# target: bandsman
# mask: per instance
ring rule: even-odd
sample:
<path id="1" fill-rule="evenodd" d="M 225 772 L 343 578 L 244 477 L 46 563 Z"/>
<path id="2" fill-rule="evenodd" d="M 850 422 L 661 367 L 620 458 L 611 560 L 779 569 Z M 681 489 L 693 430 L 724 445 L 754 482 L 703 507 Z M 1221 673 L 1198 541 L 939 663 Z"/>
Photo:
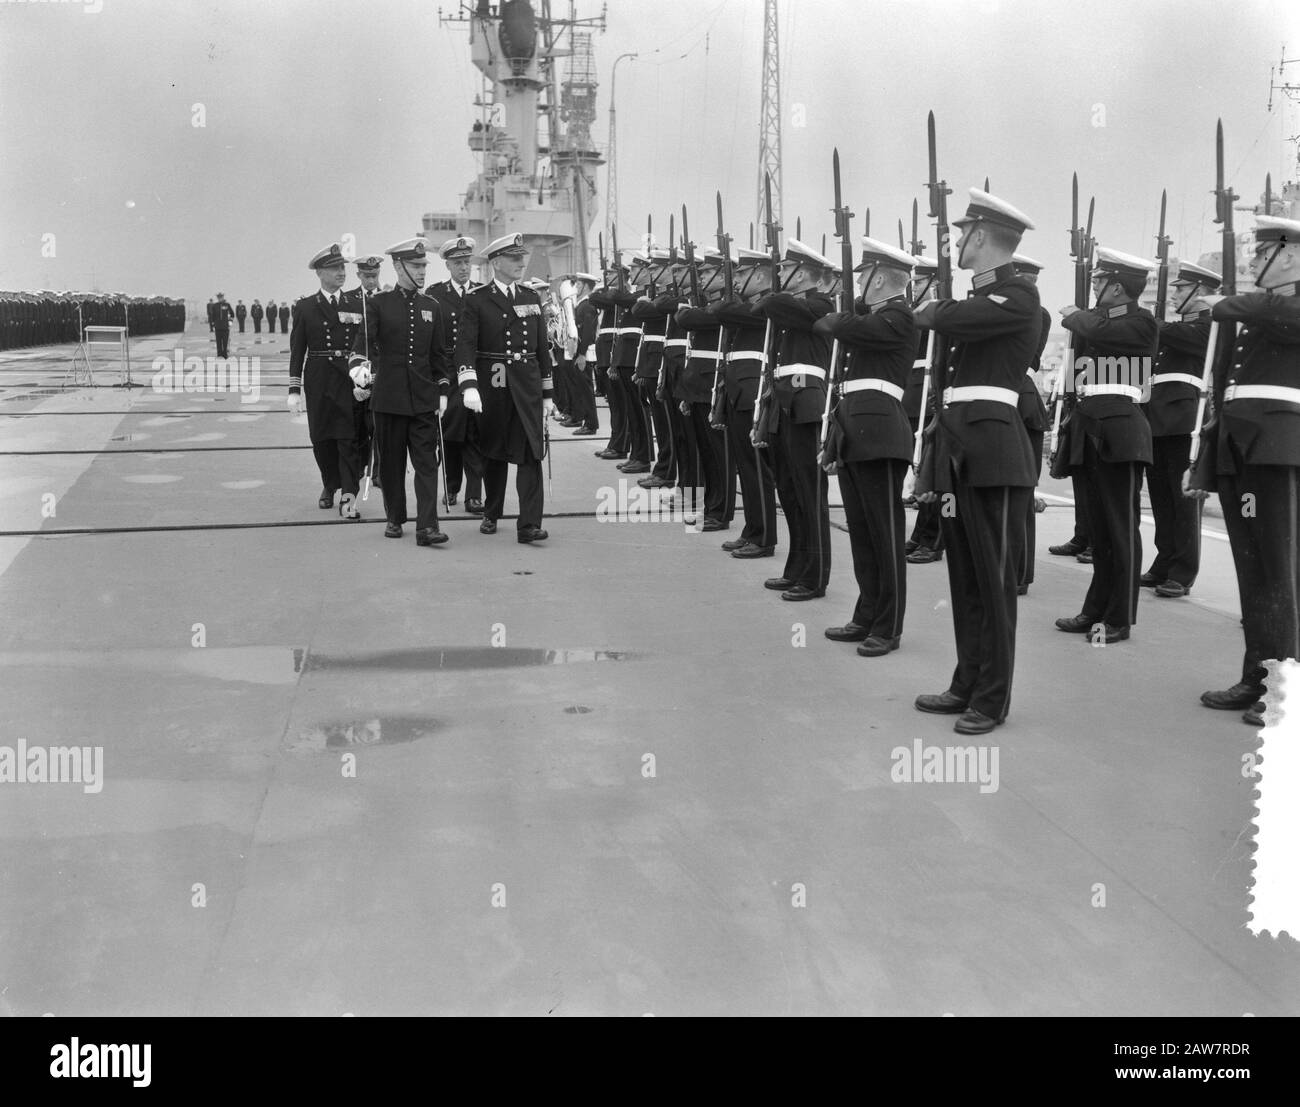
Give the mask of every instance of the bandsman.
<path id="1" fill-rule="evenodd" d="M 592 376 L 599 312 L 589 299 L 597 284 L 595 276 L 584 271 L 571 275 L 574 290 L 575 302 L 573 308 L 575 325 L 577 329 L 577 343 L 570 376 L 574 398 L 574 415 L 578 423 L 574 430 L 574 436 L 593 436 L 599 431 L 599 419 Z"/>

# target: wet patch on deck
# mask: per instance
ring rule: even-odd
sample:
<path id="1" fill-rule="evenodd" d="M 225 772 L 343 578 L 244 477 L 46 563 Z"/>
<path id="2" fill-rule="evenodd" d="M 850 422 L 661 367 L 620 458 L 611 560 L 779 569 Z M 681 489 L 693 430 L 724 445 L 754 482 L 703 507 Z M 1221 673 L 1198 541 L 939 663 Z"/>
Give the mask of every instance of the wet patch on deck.
<path id="1" fill-rule="evenodd" d="M 366 669 L 440 671 L 511 668 L 630 660 L 638 656 L 627 651 L 474 647 L 440 648 L 436 646 L 343 655 L 312 654 L 307 657 L 303 671 L 322 671 Z"/>
<path id="2" fill-rule="evenodd" d="M 312 725 L 287 738 L 282 746 L 286 752 L 298 754 L 324 752 L 382 745 L 404 744 L 430 736 L 439 726 L 435 720 L 425 717 L 404 717 L 398 716 L 323 722 Z"/>

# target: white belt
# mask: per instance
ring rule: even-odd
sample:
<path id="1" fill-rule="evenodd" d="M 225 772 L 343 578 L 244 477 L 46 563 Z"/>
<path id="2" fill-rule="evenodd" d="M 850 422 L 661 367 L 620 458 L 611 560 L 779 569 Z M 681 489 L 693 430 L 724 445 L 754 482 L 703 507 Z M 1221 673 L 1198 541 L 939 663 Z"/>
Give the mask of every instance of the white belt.
<path id="1" fill-rule="evenodd" d="M 1030 377 L 1034 377 L 1036 371 L 1032 367 L 1026 368 L 1026 375 Z"/>
<path id="2" fill-rule="evenodd" d="M 641 327 L 634 327 L 628 328 L 617 328 L 616 333 L 620 335 L 637 334 L 638 336 L 641 332 Z"/>
<path id="3" fill-rule="evenodd" d="M 681 339 L 675 338 L 673 339 L 665 339 L 664 343 L 665 349 L 674 348 L 685 348 L 688 344 L 688 339 Z"/>
<path id="4" fill-rule="evenodd" d="M 1268 399 L 1300 404 L 1300 388 L 1272 385 L 1231 385 L 1226 388 L 1224 396 L 1225 402 L 1243 399 Z"/>
<path id="5" fill-rule="evenodd" d="M 1191 374 L 1177 373 L 1162 373 L 1151 376 L 1151 385 L 1163 383 L 1175 382 L 1189 384 L 1200 390 L 1203 384 L 1202 378 Z"/>
<path id="6" fill-rule="evenodd" d="M 928 368 L 929 364 L 928 359 L 922 358 L 913 361 L 912 367 L 914 370 L 920 368 Z"/>
<path id="7" fill-rule="evenodd" d="M 765 361 L 765 356 L 763 352 L 758 350 L 743 350 L 739 351 L 732 351 L 728 356 L 728 361 L 733 362 L 748 360 L 753 360 L 761 363 Z"/>
<path id="8" fill-rule="evenodd" d="M 609 327 L 598 328 L 597 334 L 602 335 L 613 334 L 617 333 L 617 328 Z"/>
<path id="9" fill-rule="evenodd" d="M 823 381 L 826 377 L 826 370 L 820 367 L 806 364 L 794 364 L 776 367 L 775 377 L 781 379 L 800 375 L 814 377 Z"/>
<path id="10" fill-rule="evenodd" d="M 715 361 L 721 360 L 724 355 L 716 350 L 708 350 L 692 349 L 689 356 L 692 360 L 699 358 Z"/>
<path id="11" fill-rule="evenodd" d="M 1135 402 L 1140 402 L 1142 395 L 1142 390 L 1135 386 L 1116 384 L 1087 384 L 1079 386 L 1080 398 L 1085 399 L 1103 395 L 1119 395 L 1124 396 Z"/>
<path id="12" fill-rule="evenodd" d="M 904 389 L 884 379 L 872 378 L 847 380 L 841 387 L 842 394 L 848 394 L 861 391 L 879 391 L 888 395 L 896 400 L 901 401 L 904 394 Z"/>
<path id="13" fill-rule="evenodd" d="M 990 386 L 947 387 L 942 394 L 944 404 L 978 401 L 992 401 L 1018 408 L 1019 398 L 1018 393 L 1013 390 Z"/>
<path id="14" fill-rule="evenodd" d="M 642 339 L 643 342 L 664 342 L 665 340 L 663 335 L 651 334 L 643 334 Z"/>

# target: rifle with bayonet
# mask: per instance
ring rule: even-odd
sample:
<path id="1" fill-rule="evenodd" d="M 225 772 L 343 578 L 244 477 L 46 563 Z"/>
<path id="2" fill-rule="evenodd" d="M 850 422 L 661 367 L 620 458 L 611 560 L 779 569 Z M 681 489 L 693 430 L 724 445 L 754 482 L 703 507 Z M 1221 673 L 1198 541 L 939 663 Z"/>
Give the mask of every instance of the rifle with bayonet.
<path id="1" fill-rule="evenodd" d="M 731 252 L 731 236 L 725 233 L 721 195 L 719 190 L 716 197 L 718 223 L 716 235 L 718 249 L 722 256 L 723 280 L 723 302 L 730 302 L 735 299 L 734 280 Z M 722 357 L 726 331 L 720 323 L 717 350 L 719 355 L 715 370 L 709 420 L 711 427 L 722 430 L 725 426 L 725 391 L 723 387 L 724 374 Z"/>
<path id="2" fill-rule="evenodd" d="M 1067 395 L 1074 392 L 1074 333 L 1067 329 L 1060 364 L 1049 399 L 1053 406 L 1052 426 L 1049 439 L 1049 472 L 1054 477 L 1062 477 L 1068 474 L 1069 465 L 1060 458 L 1061 433 L 1065 408 Z M 1092 238 L 1092 229 L 1095 210 L 1095 197 L 1090 199 L 1086 227 L 1079 227 L 1078 180 L 1076 172 L 1072 178 L 1072 199 L 1071 254 L 1074 262 L 1075 306 L 1085 311 L 1088 306 L 1091 277 L 1091 256 L 1095 244 Z"/>
<path id="3" fill-rule="evenodd" d="M 774 382 L 774 364 L 777 352 L 773 349 L 774 330 L 770 316 L 766 322 L 759 393 L 756 403 L 751 439 L 756 447 L 763 448 L 768 446 L 770 437 L 776 432 L 779 415 L 779 407 L 776 400 Z M 771 277 L 771 293 L 779 292 L 781 287 L 780 276 L 781 253 L 780 238 L 781 226 L 775 221 L 771 192 L 770 175 L 765 177 L 765 223 L 766 245 L 770 255 Z"/>
<path id="4" fill-rule="evenodd" d="M 666 377 L 667 359 L 666 354 L 661 359 L 656 390 L 656 398 L 667 403 L 668 398 Z M 670 214 L 668 245 L 670 275 L 677 262 L 677 248 L 675 233 L 674 215 Z M 675 296 L 680 294 L 674 278 L 670 278 L 670 289 Z M 667 325 L 664 333 L 668 333 Z"/>
<path id="5" fill-rule="evenodd" d="M 928 216 L 935 220 L 937 256 L 936 296 L 940 300 L 952 299 L 953 284 L 947 198 L 951 191 L 944 180 L 939 177 L 937 165 L 937 145 L 934 112 L 929 111 L 927 123 L 927 134 L 929 179 L 925 184 L 928 194 Z M 918 440 L 914 447 L 914 463 L 917 468 L 917 488 L 922 492 L 932 492 L 936 481 L 936 473 L 926 472 L 926 479 L 922 480 L 923 457 L 919 443 L 925 434 L 927 410 L 924 405 L 941 395 L 946 361 L 947 343 L 938 343 L 933 326 L 927 348 L 930 361 L 923 388 L 923 405 L 918 422 Z M 937 424 L 938 406 L 936 402 L 936 414 L 931 426 Z"/>
<path id="6" fill-rule="evenodd" d="M 842 199 L 840 161 L 837 147 L 833 151 L 833 175 L 835 234 L 840 239 L 841 255 L 841 283 L 839 311 L 851 315 L 853 310 L 853 256 L 850 225 L 853 214 Z M 826 397 L 820 430 L 818 455 L 823 465 L 838 464 L 838 458 L 827 457 L 827 444 L 837 379 L 837 369 L 841 351 L 838 337 L 833 340 L 828 371 Z"/>

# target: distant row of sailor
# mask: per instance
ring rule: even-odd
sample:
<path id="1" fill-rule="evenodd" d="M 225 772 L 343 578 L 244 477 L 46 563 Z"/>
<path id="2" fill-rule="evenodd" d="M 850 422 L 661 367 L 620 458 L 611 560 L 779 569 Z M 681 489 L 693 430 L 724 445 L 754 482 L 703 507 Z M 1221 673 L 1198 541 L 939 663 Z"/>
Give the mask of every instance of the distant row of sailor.
<path id="1" fill-rule="evenodd" d="M 707 532 L 731 529 L 740 488 L 741 531 L 721 548 L 740 561 L 776 556 L 778 503 L 789 535 L 782 573 L 762 583 L 791 603 L 824 597 L 831 569 L 827 473 L 840 481 L 858 594 L 849 620 L 824 632 L 876 658 L 900 648 L 906 608 L 906 564 L 947 558 L 957 658 L 947 689 L 915 699 L 919 711 L 956 715 L 959 734 L 986 734 L 1009 717 L 1018 601 L 1033 580 L 1035 499 L 1049 417 L 1034 380 L 1051 322 L 1035 287 L 1041 265 L 1016 251 L 1032 220 L 1005 200 L 972 188 L 956 246 L 956 266 L 972 273 L 972 293 L 962 301 L 935 297 L 936 264 L 873 238 L 862 239 L 855 310 L 836 311 L 837 268 L 795 238 L 787 241 L 774 288 L 769 254 L 741 248 L 734 257 L 734 288 L 725 289 L 721 254 L 697 250 L 698 303 L 688 301 L 689 269 L 682 253 L 652 249 L 602 274 L 570 273 L 563 298 L 550 297 L 545 282 L 522 282 L 528 254 L 519 235 L 496 240 L 483 253 L 493 279 L 478 289 L 467 282 L 476 243 L 460 236 L 440 248 L 452 278 L 423 292 L 427 245 L 418 238 L 388 248 L 398 281 L 392 293 L 341 292 L 346 263 L 336 244 L 311 259 L 323 290 L 297 304 L 292 341 L 290 405 L 305 386 L 311 432 L 324 487 L 320 502 L 352 518 L 367 454 L 360 431 L 368 405 L 390 537 L 402 534 L 406 457 L 415 469 L 417 543 L 439 544 L 437 477 L 439 438 L 457 445 L 468 478 L 482 469 L 482 532 L 493 533 L 503 513 L 507 465 L 518 466 L 519 542 L 544 540 L 541 468 L 554 385 L 576 435 L 597 432 L 596 392 L 607 394 L 612 424 L 610 443 L 597 453 L 646 486 L 689 495 Z M 1219 298 L 1217 273 L 1183 262 L 1172 283 L 1177 319 L 1160 323 L 1138 302 L 1154 262 L 1099 246 L 1092 275 L 1093 307 L 1060 309 L 1075 354 L 1055 472 L 1074 479 L 1078 531 L 1091 547 L 1092 578 L 1079 612 L 1055 623 L 1099 646 L 1129 640 L 1142 585 L 1169 599 L 1188 594 L 1199 568 L 1200 498 L 1218 492 L 1236 565 L 1246 640 L 1240 681 L 1201 700 L 1259 724 L 1268 659 L 1300 655 L 1300 222 L 1263 216 L 1256 226 L 1255 293 Z M 1079 368 L 1108 358 L 1141 359 L 1156 350 L 1149 387 L 1091 381 Z M 1199 458 L 1188 471 L 1212 319 L 1222 324 Z M 1156 523 L 1156 557 L 1143 574 L 1138 498 L 1145 473 Z M 921 404 L 932 333 L 945 345 L 942 387 Z M 914 468 L 918 518 L 908 539 L 903 505 Z M 833 349 L 837 350 L 830 432 L 820 441 Z M 357 270 L 377 274 L 381 258 L 368 258 Z"/>

